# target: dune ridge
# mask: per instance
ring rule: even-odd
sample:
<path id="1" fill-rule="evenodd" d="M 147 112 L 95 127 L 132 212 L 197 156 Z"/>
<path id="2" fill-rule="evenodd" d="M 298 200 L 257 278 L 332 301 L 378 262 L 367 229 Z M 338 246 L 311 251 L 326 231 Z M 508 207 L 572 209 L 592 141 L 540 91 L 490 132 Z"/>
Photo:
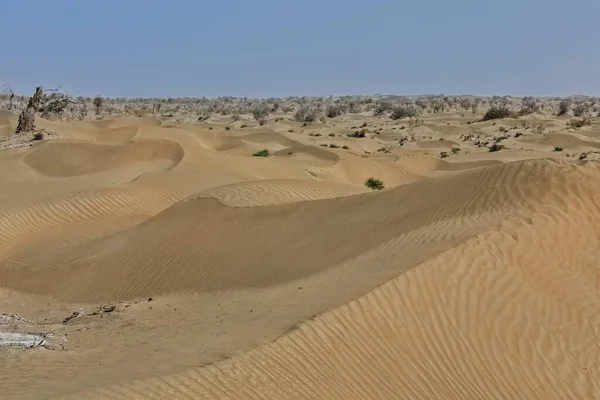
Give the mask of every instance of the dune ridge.
<path id="1" fill-rule="evenodd" d="M 598 228 L 589 219 L 600 217 L 596 191 L 590 193 L 587 185 L 599 176 L 598 171 L 583 167 L 568 175 L 569 179 L 552 181 L 552 190 L 545 195 L 543 204 L 525 218 L 507 219 L 499 229 L 480 234 L 389 281 L 360 298 L 303 324 L 277 341 L 229 360 L 197 370 L 69 398 L 197 398 L 262 398 L 266 395 L 277 398 L 399 398 L 513 398 L 596 398 L 600 393 L 597 386 L 600 370 L 597 362 L 600 350 L 595 338 L 577 328 L 585 321 L 598 327 L 600 299 L 597 289 L 599 271 L 588 251 L 599 246 Z M 577 256 L 565 265 L 565 243 L 564 230 L 572 233 L 567 242 Z M 544 249 L 543 256 L 530 254 L 530 250 L 539 246 Z"/>

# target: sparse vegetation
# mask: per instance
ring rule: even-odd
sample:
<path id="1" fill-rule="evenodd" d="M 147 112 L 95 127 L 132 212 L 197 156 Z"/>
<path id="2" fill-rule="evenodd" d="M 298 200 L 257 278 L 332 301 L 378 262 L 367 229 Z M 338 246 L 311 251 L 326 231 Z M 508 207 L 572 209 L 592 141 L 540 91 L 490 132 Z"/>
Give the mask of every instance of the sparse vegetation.
<path id="1" fill-rule="evenodd" d="M 489 148 L 489 152 L 495 152 L 499 151 L 506 148 L 504 147 L 506 146 L 497 143 L 493 143 Z"/>
<path id="2" fill-rule="evenodd" d="M 311 123 L 317 121 L 320 113 L 319 108 L 314 105 L 302 105 L 294 115 L 294 120 L 298 122 Z"/>
<path id="3" fill-rule="evenodd" d="M 566 123 L 569 128 L 575 129 L 578 129 L 591 124 L 591 122 L 588 118 L 584 118 L 582 119 L 572 119 Z"/>
<path id="4" fill-rule="evenodd" d="M 367 130 L 363 129 L 362 130 L 349 133 L 347 133 L 348 138 L 349 137 L 356 138 L 362 138 L 366 137 L 366 131 Z"/>
<path id="5" fill-rule="evenodd" d="M 335 118 L 340 116 L 346 113 L 347 112 L 347 108 L 345 105 L 341 104 L 331 104 L 327 106 L 326 111 L 326 116 L 329 118 Z"/>
<path id="6" fill-rule="evenodd" d="M 40 131 L 37 131 L 33 136 L 33 140 L 35 141 L 39 141 L 44 139 L 44 133 Z"/>
<path id="7" fill-rule="evenodd" d="M 571 100 L 567 99 L 563 99 L 565 100 L 560 101 L 558 111 L 556 115 L 558 116 L 562 116 L 567 114 L 569 112 L 571 104 Z"/>
<path id="8" fill-rule="evenodd" d="M 93 105 L 95 108 L 95 113 L 96 115 L 100 115 L 102 111 L 103 105 L 104 107 L 104 100 L 102 97 L 98 96 L 96 96 L 93 100 Z"/>
<path id="9" fill-rule="evenodd" d="M 390 117 L 391 118 L 395 120 L 418 116 L 418 111 L 415 106 L 409 105 L 401 105 L 403 106 L 398 106 L 394 108 Z"/>
<path id="10" fill-rule="evenodd" d="M 383 181 L 380 180 L 373 177 L 369 178 L 365 181 L 365 186 L 372 190 L 383 190 L 385 187 Z"/>
<path id="11" fill-rule="evenodd" d="M 454 155 L 458 153 L 459 151 L 460 153 L 460 148 L 456 147 L 453 147 L 451 150 L 452 154 L 454 154 Z"/>
<path id="12" fill-rule="evenodd" d="M 265 125 L 268 119 L 270 113 L 271 107 L 264 103 L 263 103 L 256 106 L 252 109 L 252 114 L 254 118 L 259 124 L 261 126 Z"/>
<path id="13" fill-rule="evenodd" d="M 556 146 L 555 148 L 554 146 L 554 152 L 561 152 L 563 151 L 563 147 Z"/>
<path id="14" fill-rule="evenodd" d="M 270 153 L 268 149 L 264 149 L 259 151 L 258 151 L 254 153 L 253 154 L 254 157 L 267 157 L 271 154 Z"/>
<path id="15" fill-rule="evenodd" d="M 508 118 L 515 117 L 515 114 L 509 108 L 500 106 L 492 106 L 484 115 L 482 119 L 483 121 L 487 121 L 497 119 Z"/>

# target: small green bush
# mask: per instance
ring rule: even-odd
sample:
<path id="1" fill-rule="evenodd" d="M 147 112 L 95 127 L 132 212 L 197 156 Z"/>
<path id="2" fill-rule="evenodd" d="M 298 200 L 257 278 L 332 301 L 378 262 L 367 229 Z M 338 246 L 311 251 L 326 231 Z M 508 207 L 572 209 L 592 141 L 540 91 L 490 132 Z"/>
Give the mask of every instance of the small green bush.
<path id="1" fill-rule="evenodd" d="M 453 147 L 451 150 L 452 154 L 458 154 L 456 153 L 460 152 L 460 148 L 456 147 Z"/>
<path id="2" fill-rule="evenodd" d="M 515 117 L 515 113 L 506 107 L 502 107 L 492 106 L 484 115 L 482 120 L 485 121 L 489 121 L 489 120 L 506 118 Z"/>
<path id="3" fill-rule="evenodd" d="M 33 137 L 33 140 L 37 141 L 45 139 L 44 138 L 44 133 L 40 131 L 39 131 L 35 133 Z"/>
<path id="4" fill-rule="evenodd" d="M 554 146 L 554 151 L 557 152 L 562 152 L 563 150 L 563 148 L 558 146 L 556 146 L 555 148 Z"/>
<path id="5" fill-rule="evenodd" d="M 373 177 L 369 178 L 365 181 L 365 186 L 372 190 L 382 190 L 385 188 L 384 183 L 380 180 Z"/>
<path id="6" fill-rule="evenodd" d="M 271 154 L 270 153 L 268 149 L 264 149 L 259 151 L 258 151 L 254 153 L 253 154 L 254 157 L 267 157 Z"/>
<path id="7" fill-rule="evenodd" d="M 342 148 L 342 149 L 349 150 L 350 149 L 347 145 L 343 145 Z"/>

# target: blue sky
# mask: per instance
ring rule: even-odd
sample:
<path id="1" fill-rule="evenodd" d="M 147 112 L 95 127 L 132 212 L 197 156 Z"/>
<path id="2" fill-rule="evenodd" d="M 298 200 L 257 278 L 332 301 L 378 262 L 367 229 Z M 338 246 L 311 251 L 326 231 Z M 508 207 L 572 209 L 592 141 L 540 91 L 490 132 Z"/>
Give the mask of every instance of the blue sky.
<path id="1" fill-rule="evenodd" d="M 562 95 L 579 94 L 600 95 L 600 0 L 502 0 L 424 0 L 420 1 L 348 0 L 213 0 L 148 0 L 144 1 L 122 0 L 2 0 L 3 21 L 0 25 L 0 84 L 9 83 L 21 93 L 30 93 L 38 83 L 48 87 L 61 86 L 76 95 L 122 97 L 206 97 L 229 96 L 270 97 L 301 95 L 390 94 L 415 94 L 434 93 L 490 95 Z"/>

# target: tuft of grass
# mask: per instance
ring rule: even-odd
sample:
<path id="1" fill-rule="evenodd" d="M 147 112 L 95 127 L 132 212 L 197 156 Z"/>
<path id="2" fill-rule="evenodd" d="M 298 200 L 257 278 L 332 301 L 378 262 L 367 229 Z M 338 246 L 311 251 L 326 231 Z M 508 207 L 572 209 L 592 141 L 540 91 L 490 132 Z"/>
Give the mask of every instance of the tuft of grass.
<path id="1" fill-rule="evenodd" d="M 340 148 L 340 146 L 336 144 L 329 144 L 329 148 Z"/>
<path id="2" fill-rule="evenodd" d="M 443 159 L 449 157 L 449 154 L 445 151 L 444 151 L 440 153 L 440 158 Z"/>
<path id="3" fill-rule="evenodd" d="M 385 187 L 383 181 L 373 177 L 369 177 L 365 182 L 365 186 L 372 190 L 383 190 Z"/>
<path id="4" fill-rule="evenodd" d="M 35 133 L 33 137 L 33 140 L 37 141 L 45 139 L 44 138 L 44 133 L 40 131 L 39 131 Z"/>
<path id="5" fill-rule="evenodd" d="M 343 145 L 342 148 L 342 149 L 349 150 L 350 149 L 347 145 Z"/>
<path id="6" fill-rule="evenodd" d="M 555 147 L 554 148 L 554 152 L 562 152 L 563 150 L 563 148 L 558 146 L 557 146 Z"/>
<path id="7" fill-rule="evenodd" d="M 451 150 L 452 154 L 454 154 L 454 155 L 458 153 L 459 151 L 460 153 L 460 148 L 456 147 L 453 147 Z"/>
<path id="8" fill-rule="evenodd" d="M 258 151 L 254 153 L 253 154 L 254 157 L 267 157 L 271 154 L 270 153 L 268 149 L 264 149 L 259 151 Z"/>

